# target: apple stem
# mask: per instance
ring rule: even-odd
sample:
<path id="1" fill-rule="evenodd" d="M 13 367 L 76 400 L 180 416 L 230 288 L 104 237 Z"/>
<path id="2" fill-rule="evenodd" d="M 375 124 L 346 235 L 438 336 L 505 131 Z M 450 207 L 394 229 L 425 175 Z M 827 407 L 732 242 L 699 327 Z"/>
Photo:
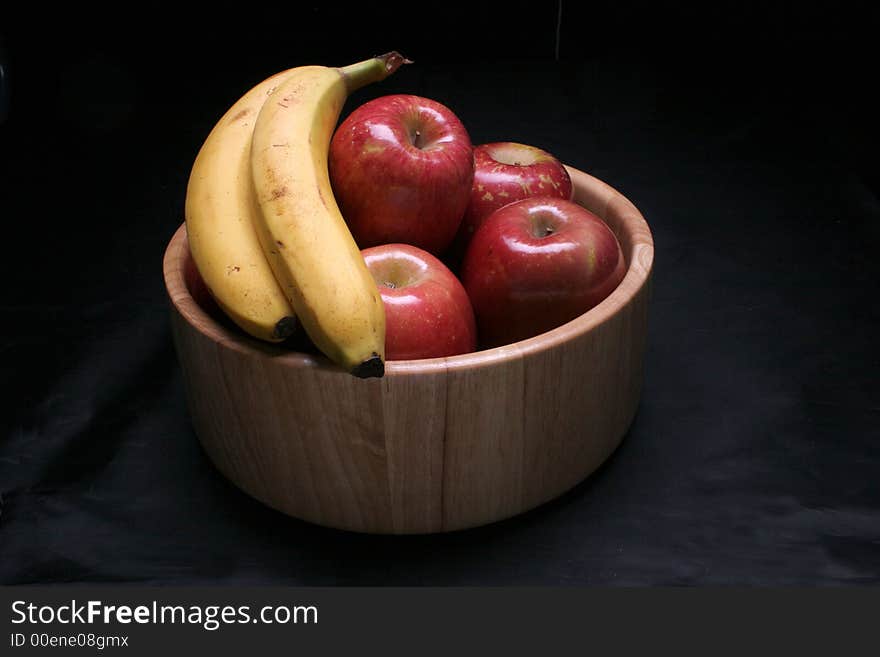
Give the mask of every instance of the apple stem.
<path id="1" fill-rule="evenodd" d="M 420 130 L 416 129 L 413 136 L 411 141 L 413 146 L 419 149 L 423 149 L 423 144 L 421 138 L 421 134 Z"/>
<path id="2" fill-rule="evenodd" d="M 383 80 L 398 70 L 402 65 L 414 63 L 396 51 L 392 51 L 383 55 L 377 56 L 339 69 L 344 79 L 349 94 L 368 84 Z"/>

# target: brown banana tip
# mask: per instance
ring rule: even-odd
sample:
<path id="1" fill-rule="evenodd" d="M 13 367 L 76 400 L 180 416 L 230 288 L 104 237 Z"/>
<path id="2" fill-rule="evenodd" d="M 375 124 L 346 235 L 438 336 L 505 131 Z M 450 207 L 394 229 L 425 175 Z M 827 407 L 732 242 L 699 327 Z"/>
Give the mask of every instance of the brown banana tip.
<path id="1" fill-rule="evenodd" d="M 286 339 L 293 335 L 296 331 L 298 323 L 294 316 L 285 316 L 277 322 L 273 330 L 273 337 L 280 340 Z"/>
<path id="2" fill-rule="evenodd" d="M 371 356 L 356 366 L 351 370 L 351 374 L 359 378 L 380 378 L 384 376 L 384 361 L 375 351 Z"/>
<path id="3" fill-rule="evenodd" d="M 379 56 L 376 58 L 382 60 L 389 75 L 395 72 L 402 65 L 415 63 L 396 51 L 393 51 Z"/>

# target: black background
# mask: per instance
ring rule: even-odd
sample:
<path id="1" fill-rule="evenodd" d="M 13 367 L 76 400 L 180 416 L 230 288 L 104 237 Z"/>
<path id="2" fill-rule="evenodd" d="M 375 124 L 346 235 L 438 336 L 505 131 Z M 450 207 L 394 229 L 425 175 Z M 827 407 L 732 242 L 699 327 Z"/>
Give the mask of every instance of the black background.
<path id="1" fill-rule="evenodd" d="M 184 17 L 181 6 L 4 10 L 0 32 L 9 95 L 0 129 L 0 215 L 3 237 L 0 313 L 3 411 L 0 420 L 0 583 L 116 582 L 341 585 L 347 584 L 828 585 L 880 583 L 880 394 L 878 377 L 880 182 L 874 157 L 877 140 L 876 11 L 839 5 L 708 3 L 694 7 L 565 1 L 560 26 L 557 2 L 488 2 L 464 7 L 380 2 L 357 9 L 331 3 L 266 7 L 247 3 Z M 616 187 L 640 208 L 655 234 L 656 258 L 644 392 L 639 412 L 620 449 L 595 475 L 556 501 L 519 517 L 475 530 L 425 537 L 365 536 L 316 527 L 262 507 L 221 478 L 204 456 L 190 427 L 169 327 L 161 264 L 166 243 L 180 223 L 191 159 L 214 122 L 243 91 L 278 70 L 307 62 L 341 66 L 393 48 L 416 61 L 382 84 L 358 91 L 343 111 L 385 93 L 417 93 L 447 104 L 464 121 L 475 143 L 508 139 L 538 145 Z"/>

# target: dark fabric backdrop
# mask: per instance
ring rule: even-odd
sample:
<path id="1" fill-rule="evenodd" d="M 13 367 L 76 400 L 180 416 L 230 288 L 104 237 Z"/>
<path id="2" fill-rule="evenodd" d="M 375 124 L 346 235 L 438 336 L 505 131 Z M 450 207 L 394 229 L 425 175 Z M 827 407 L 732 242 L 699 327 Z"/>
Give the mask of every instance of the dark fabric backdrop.
<path id="1" fill-rule="evenodd" d="M 702 8 L 564 2 L 560 23 L 557 3 L 491 2 L 462 8 L 389 3 L 357 14 L 328 2 L 261 10 L 257 5 L 215 10 L 212 17 L 183 18 L 170 9 L 90 15 L 82 6 L 44 16 L 4 8 L 0 37 L 8 96 L 0 131 L 0 214 L 2 229 L 0 476 L 0 583 L 123 582 L 159 583 L 660 585 L 832 585 L 880 583 L 880 394 L 878 383 L 880 184 L 876 162 L 876 12 L 828 6 L 705 3 Z M 423 94 L 451 107 L 477 142 L 511 140 L 535 144 L 616 187 L 642 209 L 656 240 L 656 263 L 643 397 L 637 417 L 618 451 L 595 475 L 559 499 L 514 519 L 455 534 L 415 537 L 363 536 L 316 527 L 267 509 L 228 484 L 208 463 L 190 426 L 169 326 L 161 266 L 164 248 L 179 223 L 191 160 L 215 120 L 245 89 L 273 72 L 302 62 L 341 65 L 396 48 L 417 62 L 380 85 L 357 93 L 344 112 L 374 96 L 398 92 Z"/>

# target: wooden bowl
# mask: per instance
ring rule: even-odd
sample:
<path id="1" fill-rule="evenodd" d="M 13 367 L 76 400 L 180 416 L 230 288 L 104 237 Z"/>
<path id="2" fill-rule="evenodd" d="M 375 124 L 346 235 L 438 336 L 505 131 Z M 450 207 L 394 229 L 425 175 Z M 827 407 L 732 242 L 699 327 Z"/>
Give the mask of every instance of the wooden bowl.
<path id="1" fill-rule="evenodd" d="M 289 515 L 324 526 L 361 532 L 408 534 L 450 531 L 486 524 L 529 510 L 565 492 L 592 473 L 619 445 L 636 412 L 642 384 L 653 251 L 651 230 L 636 207 L 610 186 L 583 172 L 570 168 L 577 201 L 604 219 L 618 236 L 629 267 L 624 279 L 611 295 L 590 311 L 547 333 L 506 346 L 450 358 L 387 362 L 384 378 L 361 380 L 318 357 L 254 340 L 208 313 L 209 298 L 200 290 L 182 224 L 169 243 L 164 260 L 164 276 L 170 300 L 172 328 L 194 429 L 209 458 L 229 480 L 258 500 Z"/>

